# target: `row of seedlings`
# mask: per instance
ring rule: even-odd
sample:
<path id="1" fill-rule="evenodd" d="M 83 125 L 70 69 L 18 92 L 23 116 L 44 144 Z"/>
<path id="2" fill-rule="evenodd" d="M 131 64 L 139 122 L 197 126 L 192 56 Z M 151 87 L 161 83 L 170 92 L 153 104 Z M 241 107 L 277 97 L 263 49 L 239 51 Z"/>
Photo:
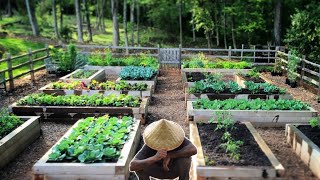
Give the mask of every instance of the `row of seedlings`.
<path id="1" fill-rule="evenodd" d="M 303 123 L 308 122 L 310 118 L 317 116 L 317 112 L 308 105 L 299 101 L 295 100 L 289 95 L 280 98 L 275 92 L 285 91 L 277 87 L 270 85 L 258 77 L 252 78 L 253 71 L 242 72 L 241 74 L 233 70 L 234 80 L 239 83 L 231 82 L 224 82 L 222 78 L 217 84 L 217 75 L 213 74 L 205 75 L 198 79 L 201 82 L 194 82 L 188 83 L 193 80 L 188 78 L 188 73 L 183 74 L 186 90 L 193 92 L 200 92 L 192 97 L 186 94 L 187 110 L 187 116 L 190 126 L 190 139 L 196 146 L 198 150 L 198 154 L 193 157 L 193 167 L 192 171 L 194 179 L 217 178 L 273 178 L 283 176 L 285 171 L 283 167 L 252 125 L 273 127 L 278 126 L 283 126 L 288 123 L 293 122 Z M 232 96 L 227 97 L 223 93 L 226 89 L 230 92 L 251 90 L 250 95 L 254 91 L 257 93 L 265 92 L 269 97 L 262 98 L 258 97 L 253 98 Z M 243 82 L 242 87 L 237 76 L 245 77 L 251 81 Z M 215 90 L 211 97 L 208 96 L 208 90 Z M 199 74 L 207 71 L 203 68 L 201 72 L 193 71 Z M 278 97 L 270 97 L 271 95 L 277 95 Z M 233 72 L 230 68 L 227 72 Z M 261 82 L 256 82 L 258 78 Z M 202 91 L 206 92 L 206 96 Z"/>
<path id="2" fill-rule="evenodd" d="M 77 119 L 81 118 L 33 167 L 34 179 L 76 179 L 80 178 L 91 179 L 128 179 L 129 175 L 129 163 L 133 157 L 138 145 L 140 141 L 140 124 L 144 124 L 149 100 L 152 94 L 152 88 L 157 84 L 148 84 L 142 79 L 134 79 L 142 82 L 128 82 L 123 78 L 116 82 L 107 81 L 103 82 L 99 82 L 101 78 L 92 77 L 94 74 L 101 73 L 105 74 L 105 70 L 92 70 L 82 69 L 74 72 L 66 76 L 58 82 L 51 83 L 39 90 L 43 93 L 29 95 L 21 99 L 9 107 L 10 111 L 16 114 L 35 114 L 40 115 L 44 118 L 70 118 Z M 139 69 L 141 75 L 146 76 L 143 70 Z M 153 76 L 158 74 L 157 70 L 153 70 Z M 130 76 L 136 76 L 139 71 Z M 131 66 L 129 72 L 135 68 Z M 123 74 L 129 71 L 124 69 Z M 149 68 L 140 66 L 136 68 Z"/>

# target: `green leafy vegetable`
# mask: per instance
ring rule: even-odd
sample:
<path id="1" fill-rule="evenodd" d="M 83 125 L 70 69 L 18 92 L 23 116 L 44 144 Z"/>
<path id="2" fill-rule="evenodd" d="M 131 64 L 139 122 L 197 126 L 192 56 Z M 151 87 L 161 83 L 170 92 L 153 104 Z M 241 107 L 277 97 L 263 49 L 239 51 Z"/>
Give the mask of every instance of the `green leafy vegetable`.
<path id="1" fill-rule="evenodd" d="M 123 80 L 148 80 L 152 79 L 152 78 L 157 72 L 157 71 L 149 67 L 131 66 L 127 66 L 122 69 L 119 75 Z"/>
<path id="2" fill-rule="evenodd" d="M 16 128 L 22 124 L 23 124 L 23 121 L 18 117 L 14 115 L 7 113 L 9 112 L 5 109 L 1 109 L 0 112 L 0 140 L 5 136 L 10 133 Z"/>
<path id="3" fill-rule="evenodd" d="M 79 70 L 75 73 L 71 75 L 71 78 L 77 79 L 88 78 L 97 72 L 97 70 L 87 70 L 81 69 Z"/>
<path id="4" fill-rule="evenodd" d="M 49 161 L 60 162 L 79 162 L 83 163 L 106 162 L 115 162 L 119 157 L 124 144 L 128 138 L 128 134 L 131 132 L 131 128 L 134 121 L 132 117 L 125 116 L 121 118 L 114 117 L 110 117 L 106 115 L 98 118 L 90 117 L 80 120 L 77 126 L 73 128 L 71 134 L 67 137 L 61 140 L 59 144 L 58 144 L 52 148 L 52 152 L 49 156 Z"/>

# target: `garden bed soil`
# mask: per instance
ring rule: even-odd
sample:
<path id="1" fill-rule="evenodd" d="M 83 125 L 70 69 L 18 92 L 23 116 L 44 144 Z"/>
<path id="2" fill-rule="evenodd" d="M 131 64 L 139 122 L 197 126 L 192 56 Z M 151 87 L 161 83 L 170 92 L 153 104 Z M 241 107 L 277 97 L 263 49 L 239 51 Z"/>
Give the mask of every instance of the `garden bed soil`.
<path id="1" fill-rule="evenodd" d="M 318 113 L 317 111 L 310 107 L 309 110 L 296 111 L 286 110 L 228 110 L 231 114 L 234 120 L 244 122 L 242 121 L 246 121 L 250 122 L 256 126 L 279 127 L 279 126 L 283 127 L 288 123 L 307 123 L 313 117 L 317 117 Z M 195 101 L 187 101 L 187 118 L 189 121 L 202 122 L 208 122 L 211 118 L 216 116 L 215 113 L 224 111 L 226 110 L 221 110 L 199 109 L 194 109 L 192 103 Z"/>
<path id="2" fill-rule="evenodd" d="M 40 116 L 44 119 L 59 119 L 63 120 L 67 119 L 74 120 L 87 117 L 88 116 L 95 116 L 95 117 L 106 114 L 115 115 L 132 115 L 136 118 L 141 120 L 141 124 L 144 124 L 148 109 L 149 102 L 149 98 L 143 98 L 141 102 L 139 107 L 98 107 L 90 106 L 92 107 L 84 106 L 21 106 L 14 103 L 9 107 L 9 111 L 17 115 L 31 115 L 31 116 L 35 115 Z"/>
<path id="3" fill-rule="evenodd" d="M 237 129 L 230 131 L 234 140 L 242 140 L 243 144 L 240 148 L 240 160 L 238 161 L 231 159 L 224 149 L 220 147 L 223 132 L 221 130 L 215 133 L 216 124 L 197 124 L 193 122 L 190 122 L 190 141 L 197 146 L 198 151 L 197 155 L 193 156 L 193 177 L 204 178 L 260 178 L 264 177 L 272 178 L 284 175 L 284 169 L 280 162 L 279 162 L 251 124 L 247 122 L 243 124 L 236 124 Z"/>
<path id="4" fill-rule="evenodd" d="M 95 80 L 99 82 L 104 81 L 106 76 L 104 70 L 96 70 L 98 71 L 94 73 L 94 74 L 87 78 L 79 78 L 81 79 L 75 78 L 70 77 L 83 69 L 77 69 L 77 70 L 67 75 L 60 78 L 60 80 L 64 82 L 79 81 L 86 83 L 84 84 L 88 84 L 93 80 Z"/>
<path id="5" fill-rule="evenodd" d="M 127 141 L 125 143 L 120 153 L 120 156 L 116 162 L 96 163 L 81 163 L 59 162 L 48 162 L 49 156 L 52 152 L 52 148 L 34 165 L 32 169 L 34 174 L 34 179 L 40 180 L 43 179 L 77 179 L 80 177 L 84 179 L 108 179 L 113 180 L 124 179 L 128 179 L 129 175 L 129 164 L 135 154 L 137 148 L 139 144 L 140 132 L 140 120 L 137 120 L 133 125 Z M 79 121 L 70 128 L 70 129 L 53 147 L 57 145 L 62 140 L 67 137 L 72 133 L 73 127 L 76 127 L 80 121 Z"/>
<path id="6" fill-rule="evenodd" d="M 40 117 L 36 116 L 32 117 L 33 116 L 19 116 L 19 117 L 24 123 L 5 136 L 1 139 L 0 140 L 0 169 L 7 165 L 8 163 L 16 157 L 26 148 L 37 139 L 40 135 Z"/>
<path id="7" fill-rule="evenodd" d="M 256 79 L 258 78 L 254 78 L 248 77 L 242 74 L 235 74 L 234 77 L 234 81 L 238 83 L 239 85 L 240 86 L 244 88 L 246 88 L 245 82 L 248 81 L 252 81 L 256 83 L 265 83 L 266 81 L 264 79 L 260 78 Z"/>
<path id="8" fill-rule="evenodd" d="M 286 127 L 286 133 L 287 141 L 291 146 L 293 150 L 301 159 L 311 170 L 314 174 L 316 176 L 320 179 L 320 156 L 319 139 L 320 135 L 319 130 L 320 129 L 312 130 L 311 126 L 307 125 L 295 124 L 287 124 Z M 306 134 L 303 133 L 306 132 Z"/>
<path id="9" fill-rule="evenodd" d="M 313 128 L 309 125 L 300 125 L 296 127 L 307 137 L 314 143 L 319 147 L 320 147 L 320 129 L 318 128 Z"/>
<path id="10" fill-rule="evenodd" d="M 252 69 L 222 69 L 206 68 L 183 68 L 181 65 L 181 73 L 188 72 L 205 72 L 220 73 L 224 75 L 233 75 L 237 73 L 241 73 L 245 74 L 249 72 Z"/>
<path id="11" fill-rule="evenodd" d="M 84 90 L 78 89 L 80 90 L 74 89 L 75 90 L 63 89 L 49 89 L 50 86 L 51 88 L 51 84 L 49 84 L 45 86 L 38 90 L 46 94 L 57 95 L 85 95 L 102 94 L 105 96 L 107 96 L 111 94 L 117 94 L 115 95 L 126 94 L 135 96 L 139 96 L 141 98 L 147 97 L 151 97 L 152 95 L 152 86 L 150 85 L 148 85 L 147 89 L 144 91 L 125 90 Z"/>
<path id="12" fill-rule="evenodd" d="M 153 94 L 156 89 L 156 87 L 159 71 L 157 74 L 153 76 L 150 80 L 123 80 L 130 84 L 141 83 L 139 82 L 145 83 L 149 86 L 150 86 L 154 87 L 152 88 L 152 92 Z M 117 83 L 121 81 L 122 80 L 120 76 L 116 81 Z"/>

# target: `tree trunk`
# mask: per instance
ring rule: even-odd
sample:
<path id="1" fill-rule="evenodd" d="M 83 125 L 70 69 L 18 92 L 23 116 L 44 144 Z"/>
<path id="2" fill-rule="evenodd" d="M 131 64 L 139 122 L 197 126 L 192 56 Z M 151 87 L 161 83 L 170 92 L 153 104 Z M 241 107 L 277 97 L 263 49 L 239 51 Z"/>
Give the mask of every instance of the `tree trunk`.
<path id="1" fill-rule="evenodd" d="M 134 46 L 134 10 L 135 4 L 134 6 L 135 1 L 134 3 L 135 0 L 132 0 L 131 4 L 130 13 L 130 18 L 131 32 L 131 46 Z"/>
<path id="2" fill-rule="evenodd" d="M 194 18 L 194 15 L 192 15 L 192 28 L 193 42 L 197 41 L 196 40 L 195 27 L 195 26 L 193 18 Z"/>
<path id="3" fill-rule="evenodd" d="M 75 8 L 76 12 L 77 26 L 78 42 L 82 43 L 84 42 L 83 37 L 82 23 L 81 14 L 80 4 L 79 0 L 75 0 Z"/>
<path id="4" fill-rule="evenodd" d="M 124 36 L 126 50 L 126 54 L 128 54 L 128 40 L 127 25 L 127 0 L 124 0 L 123 3 L 124 3 L 123 6 L 123 20 Z"/>
<path id="5" fill-rule="evenodd" d="M 234 17 L 232 14 L 231 20 L 231 24 L 232 36 L 232 40 L 234 48 L 235 49 L 237 49 L 235 36 L 235 32 L 233 31 L 235 31 L 234 26 Z"/>
<path id="6" fill-rule="evenodd" d="M 60 31 L 63 27 L 63 7 L 62 0 L 59 0 L 60 12 Z"/>
<path id="7" fill-rule="evenodd" d="M 210 36 L 208 33 L 206 36 L 208 45 L 208 49 L 212 48 L 211 47 L 211 43 Z"/>
<path id="8" fill-rule="evenodd" d="M 52 0 L 52 10 L 54 21 L 54 30 L 56 38 L 59 39 L 59 34 L 58 27 L 57 18 L 56 9 L 56 5 L 55 0 Z"/>
<path id="9" fill-rule="evenodd" d="M 105 2 L 107 1 L 103 0 L 97 0 L 97 4 L 96 8 L 97 12 L 97 20 L 96 27 L 99 31 L 104 32 L 105 32 L 105 25 L 104 18 L 105 6 Z"/>
<path id="10" fill-rule="evenodd" d="M 7 16 L 10 17 L 12 16 L 12 11 L 11 0 L 8 0 L 7 5 Z"/>
<path id="11" fill-rule="evenodd" d="M 33 9 L 32 10 L 29 2 L 29 0 L 25 0 L 26 7 L 28 12 L 29 19 L 32 29 L 33 35 L 38 36 L 40 35 L 40 33 L 38 25 L 37 20 L 34 13 L 35 13 Z"/>
<path id="12" fill-rule="evenodd" d="M 282 2 L 283 4 L 282 0 L 274 0 L 276 1 L 275 4 L 275 9 L 274 26 L 274 34 L 275 44 L 276 46 L 280 46 L 281 44 L 281 26 L 282 10 Z"/>
<path id="13" fill-rule="evenodd" d="M 180 44 L 182 48 L 183 43 L 182 45 L 183 41 L 182 43 L 182 0 L 180 0 L 179 5 L 179 20 L 180 34 Z"/>
<path id="14" fill-rule="evenodd" d="M 220 46 L 220 42 L 219 37 L 220 39 L 219 34 L 218 19 L 218 0 L 215 0 L 215 10 L 214 14 L 215 24 L 216 38 L 216 44 L 218 48 Z"/>
<path id="15" fill-rule="evenodd" d="M 119 28 L 117 16 L 118 12 L 118 0 L 111 0 L 111 10 L 112 14 L 113 28 L 113 45 L 115 46 L 119 46 Z"/>
<path id="16" fill-rule="evenodd" d="M 140 4 L 139 0 L 137 0 L 136 4 L 137 2 L 137 43 L 139 46 L 140 42 L 140 26 L 139 28 L 140 22 Z"/>
<path id="17" fill-rule="evenodd" d="M 224 44 L 226 50 L 228 48 L 227 44 L 226 29 L 226 14 L 224 10 L 223 15 L 223 24 L 224 38 Z M 226 0 L 223 0 L 223 10 L 225 8 L 226 4 Z"/>
<path id="18" fill-rule="evenodd" d="M 87 0 L 83 0 L 83 3 L 85 8 L 85 12 L 87 24 L 87 26 L 89 37 L 89 41 L 93 41 L 93 36 L 91 27 L 90 16 L 88 5 L 88 4 Z"/>

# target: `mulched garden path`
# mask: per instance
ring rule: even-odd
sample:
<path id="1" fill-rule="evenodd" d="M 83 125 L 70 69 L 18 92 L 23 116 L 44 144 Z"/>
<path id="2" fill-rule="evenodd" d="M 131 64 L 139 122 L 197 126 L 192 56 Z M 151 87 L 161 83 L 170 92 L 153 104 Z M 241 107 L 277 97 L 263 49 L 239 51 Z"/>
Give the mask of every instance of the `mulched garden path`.
<path id="1" fill-rule="evenodd" d="M 181 72 L 168 70 L 166 71 L 161 71 L 155 94 L 148 109 L 147 124 L 163 118 L 177 122 L 184 128 L 187 136 L 189 135 L 189 125 L 185 122 L 186 118 L 183 89 L 181 81 Z M 0 171 L 0 179 L 24 179 L 22 180 L 32 179 L 31 169 L 34 163 L 43 156 L 48 149 L 52 147 L 59 138 L 71 127 L 74 122 L 65 123 L 49 122 L 44 122 L 41 124 L 42 134 L 39 139 L 25 150 L 12 162 L 5 168 Z M 315 179 L 311 172 L 295 154 L 291 149 L 290 145 L 286 143 L 284 132 L 284 128 L 269 128 L 265 129 L 261 128 L 258 131 L 287 171 L 285 179 Z M 22 84 L 10 98 L 6 97 L 0 97 L 0 107 L 5 107 L 16 100 L 36 90 L 51 81 L 56 80 L 55 78 L 50 79 L 46 82 L 45 74 L 43 73 L 36 76 L 39 78 L 37 87 L 33 87 L 28 84 L 24 86 Z M 302 98 L 301 100 L 308 102 L 304 99 L 308 99 L 309 93 L 305 90 L 299 88 L 297 89 L 290 89 L 289 92 L 295 97 L 298 95 L 297 99 Z M 282 77 L 278 77 L 274 79 L 266 74 L 266 77 L 281 87 L 287 86 L 283 83 L 281 85 Z M 311 103 L 313 107 L 319 110 L 319 105 L 316 103 Z M 313 94 L 313 100 L 316 100 L 315 96 Z M 131 179 L 136 179 L 133 175 Z M 142 126 L 143 131 L 145 126 Z"/>

